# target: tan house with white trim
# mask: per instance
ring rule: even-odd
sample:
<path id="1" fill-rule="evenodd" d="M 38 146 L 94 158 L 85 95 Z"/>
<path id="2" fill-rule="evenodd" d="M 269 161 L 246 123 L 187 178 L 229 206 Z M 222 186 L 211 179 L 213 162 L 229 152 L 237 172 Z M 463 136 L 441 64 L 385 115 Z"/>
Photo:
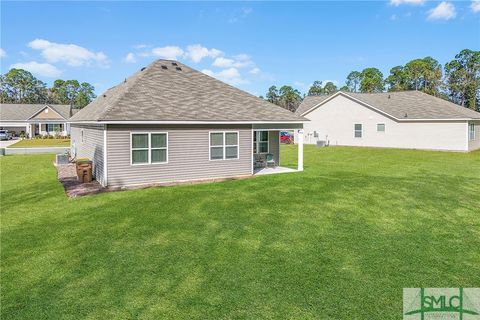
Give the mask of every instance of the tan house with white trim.
<path id="1" fill-rule="evenodd" d="M 305 137 L 305 143 L 310 144 L 324 143 L 330 145 L 398 148 L 455 151 L 472 151 L 480 148 L 480 113 L 457 105 L 439 98 L 417 91 L 405 91 L 403 92 L 371 93 L 352 93 L 340 92 L 327 96 L 310 96 L 305 98 L 296 113 L 310 120 L 304 127 Z"/>
<path id="2" fill-rule="evenodd" d="M 60 135 L 65 136 L 70 133 L 70 129 L 67 120 L 75 113 L 76 109 L 72 109 L 70 105 L 36 104 L 2 104 L 0 106 L 0 129 L 6 129 L 18 135 L 23 132 L 26 136 L 31 138 L 40 135 Z"/>
<path id="3" fill-rule="evenodd" d="M 170 183 L 249 176 L 256 174 L 295 171 L 289 168 L 280 168 L 280 130 L 295 130 L 300 133 L 306 119 L 291 112 L 206 75 L 176 61 L 158 60 L 99 96 L 70 119 L 73 157 L 88 157 L 94 161 L 94 175 L 102 185 L 112 187 Z M 301 144 L 298 155 L 298 171 L 303 170 L 303 149 Z M 266 166 L 270 156 L 271 168 Z"/>

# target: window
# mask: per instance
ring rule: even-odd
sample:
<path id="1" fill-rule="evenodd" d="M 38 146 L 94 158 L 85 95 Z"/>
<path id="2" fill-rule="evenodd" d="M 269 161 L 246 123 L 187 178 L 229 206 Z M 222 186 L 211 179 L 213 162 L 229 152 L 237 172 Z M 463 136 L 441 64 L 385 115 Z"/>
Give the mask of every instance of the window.
<path id="1" fill-rule="evenodd" d="M 168 163 L 168 133 L 131 133 L 131 164 L 137 165 L 138 164 L 145 164 Z"/>
<path id="2" fill-rule="evenodd" d="M 62 130 L 62 124 L 46 124 L 46 131 L 49 132 L 61 132 Z"/>
<path id="3" fill-rule="evenodd" d="M 255 131 L 254 134 L 254 154 L 261 153 L 268 153 L 269 151 L 269 131 Z"/>
<path id="4" fill-rule="evenodd" d="M 381 123 L 377 124 L 377 132 L 385 132 L 385 124 L 379 124 Z"/>
<path id="5" fill-rule="evenodd" d="M 357 138 L 361 138 L 362 136 L 362 124 L 355 124 L 354 127 L 354 137 Z"/>
<path id="6" fill-rule="evenodd" d="M 210 132 L 210 160 L 239 159 L 239 132 Z"/>
<path id="7" fill-rule="evenodd" d="M 470 123 L 469 126 L 469 140 L 475 140 L 475 125 L 474 123 Z"/>

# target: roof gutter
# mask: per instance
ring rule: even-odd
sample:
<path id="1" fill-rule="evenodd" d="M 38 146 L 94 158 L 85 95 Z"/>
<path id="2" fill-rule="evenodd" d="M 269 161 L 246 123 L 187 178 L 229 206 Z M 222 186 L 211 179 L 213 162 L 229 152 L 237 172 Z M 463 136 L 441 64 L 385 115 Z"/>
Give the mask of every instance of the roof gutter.
<path id="1" fill-rule="evenodd" d="M 74 121 L 67 121 L 67 123 L 74 124 L 290 124 L 295 123 L 301 124 L 309 122 L 310 120 L 281 121 L 132 121 L 128 120 L 122 121 L 78 121 L 72 120 Z"/>

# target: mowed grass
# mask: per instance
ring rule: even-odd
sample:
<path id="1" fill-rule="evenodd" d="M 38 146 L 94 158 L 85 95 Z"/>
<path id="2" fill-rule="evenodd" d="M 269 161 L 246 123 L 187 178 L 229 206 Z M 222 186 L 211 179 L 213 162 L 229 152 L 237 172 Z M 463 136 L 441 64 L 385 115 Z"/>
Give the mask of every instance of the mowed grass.
<path id="1" fill-rule="evenodd" d="M 52 164 L 53 155 L 6 156 L 1 158 L 1 319 L 258 319 L 400 319 L 402 315 L 402 288 L 407 287 L 479 287 L 480 280 L 480 152 L 467 154 L 398 150 L 330 147 L 322 149 L 305 146 L 305 172 L 209 184 L 158 188 L 101 194 L 70 200 L 65 197 L 62 186 L 57 182 Z M 293 166 L 297 158 L 294 145 L 282 148 L 282 163 Z"/>
<path id="2" fill-rule="evenodd" d="M 25 140 L 20 140 L 14 144 L 9 146 L 9 148 L 23 148 L 56 147 L 69 147 L 70 145 L 70 139 L 23 139 Z"/>

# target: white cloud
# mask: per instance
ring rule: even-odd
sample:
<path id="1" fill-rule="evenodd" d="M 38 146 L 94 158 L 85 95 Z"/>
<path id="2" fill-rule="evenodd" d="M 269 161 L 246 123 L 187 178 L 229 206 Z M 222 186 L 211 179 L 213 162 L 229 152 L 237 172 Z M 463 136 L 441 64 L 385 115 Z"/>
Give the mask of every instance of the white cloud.
<path id="1" fill-rule="evenodd" d="M 253 13 L 253 9 L 251 8 L 242 8 L 242 13 L 245 15 L 247 15 L 251 13 L 252 11 Z"/>
<path id="2" fill-rule="evenodd" d="M 124 62 L 131 63 L 135 63 L 136 61 L 136 57 L 134 53 L 131 52 L 127 54 L 124 59 Z"/>
<path id="3" fill-rule="evenodd" d="M 133 48 L 138 50 L 139 49 L 144 49 L 149 47 L 149 45 L 143 44 L 137 44 L 133 46 Z"/>
<path id="4" fill-rule="evenodd" d="M 308 90 L 308 86 L 304 83 L 300 81 L 294 81 L 293 85 L 297 88 L 304 92 Z"/>
<path id="5" fill-rule="evenodd" d="M 34 74 L 39 76 L 50 77 L 56 77 L 60 76 L 62 72 L 59 69 L 52 65 L 47 63 L 40 63 L 33 61 L 29 61 L 31 62 L 21 63 L 17 63 L 10 66 L 10 68 L 24 69 Z"/>
<path id="6" fill-rule="evenodd" d="M 338 83 L 340 83 L 336 80 L 327 80 L 329 79 L 325 80 L 322 81 L 323 85 L 323 87 L 326 83 L 331 82 L 337 86 L 338 86 Z"/>
<path id="7" fill-rule="evenodd" d="M 390 0 L 390 4 L 396 6 L 398 6 L 402 4 L 415 5 L 420 5 L 424 4 L 426 0 Z"/>
<path id="8" fill-rule="evenodd" d="M 429 15 L 428 16 L 428 20 L 448 20 L 452 19 L 456 17 L 456 11 L 455 6 L 451 3 L 443 1 L 439 5 L 432 9 L 428 11 Z"/>
<path id="9" fill-rule="evenodd" d="M 223 68 L 227 68 L 233 66 L 233 64 L 236 62 L 232 59 L 230 59 L 222 57 L 217 57 L 219 58 L 216 58 L 212 65 L 218 67 Z"/>
<path id="10" fill-rule="evenodd" d="M 151 50 L 151 54 L 156 57 L 165 59 L 176 60 L 181 56 L 185 53 L 184 52 L 180 47 L 174 46 L 166 46 L 164 47 L 160 47 L 154 48 Z"/>
<path id="11" fill-rule="evenodd" d="M 214 61 L 212 65 L 216 67 L 225 68 L 235 67 L 236 68 L 242 68 L 247 67 L 253 65 L 253 63 L 248 56 L 244 55 L 237 55 L 233 59 L 222 57 L 217 57 Z"/>
<path id="12" fill-rule="evenodd" d="M 212 59 L 217 57 L 223 55 L 223 52 L 215 48 L 209 49 L 199 44 L 194 44 L 196 45 L 191 45 L 187 46 L 187 51 L 186 49 L 185 57 L 191 60 L 196 63 L 200 62 L 202 60 L 207 57 L 212 58 Z"/>
<path id="13" fill-rule="evenodd" d="M 228 22 L 231 23 L 235 23 L 241 20 L 246 18 L 249 14 L 253 12 L 253 9 L 249 7 L 244 7 L 246 8 L 241 8 L 240 10 L 236 10 L 233 14 L 229 19 Z"/>
<path id="14" fill-rule="evenodd" d="M 240 54 L 233 56 L 236 57 L 234 58 L 240 61 L 244 61 L 249 60 L 251 59 L 249 55 L 245 54 Z"/>
<path id="15" fill-rule="evenodd" d="M 254 68 L 250 70 L 249 69 L 249 73 L 255 75 L 259 73 L 260 71 L 261 70 L 257 67 Z"/>
<path id="16" fill-rule="evenodd" d="M 223 69 L 236 68 L 236 69 L 245 68 L 256 69 L 254 63 L 248 54 L 240 54 L 226 57 L 224 52 L 218 49 L 205 47 L 200 44 L 192 44 L 194 45 L 189 45 L 184 49 L 178 46 L 168 46 L 149 49 L 147 45 L 138 45 L 134 46 L 137 50 L 128 53 L 123 60 L 126 62 L 136 62 L 138 58 L 147 57 L 154 57 L 166 59 L 179 60 L 184 59 L 189 60 L 195 63 L 199 63 L 206 58 L 213 59 L 212 66 Z"/>
<path id="17" fill-rule="evenodd" d="M 211 70 L 207 69 L 203 69 L 201 72 L 209 76 L 213 77 L 215 73 Z"/>
<path id="18" fill-rule="evenodd" d="M 240 74 L 237 68 L 229 68 L 219 72 L 217 75 L 220 77 L 222 77 L 228 79 L 240 78 Z"/>
<path id="19" fill-rule="evenodd" d="M 228 83 L 232 85 L 244 84 L 249 82 L 247 80 L 243 79 L 238 69 L 232 67 L 232 68 L 225 69 L 219 72 L 215 72 L 211 70 L 207 69 L 202 70 L 203 73 L 220 80 Z"/>
<path id="20" fill-rule="evenodd" d="M 476 13 L 480 12 L 480 0 L 472 0 L 470 7 L 473 13 Z"/>
<path id="21" fill-rule="evenodd" d="M 6 51 L 1 48 L 0 49 L 0 58 L 5 58 L 7 56 Z"/>
<path id="22" fill-rule="evenodd" d="M 29 47 L 36 50 L 40 50 L 43 57 L 50 63 L 64 62 L 71 66 L 80 66 L 89 65 L 94 62 L 101 66 L 105 67 L 108 66 L 108 60 L 106 55 L 102 52 L 94 52 L 80 46 L 73 44 L 63 44 L 51 42 L 43 39 L 35 39 L 28 44 Z"/>

